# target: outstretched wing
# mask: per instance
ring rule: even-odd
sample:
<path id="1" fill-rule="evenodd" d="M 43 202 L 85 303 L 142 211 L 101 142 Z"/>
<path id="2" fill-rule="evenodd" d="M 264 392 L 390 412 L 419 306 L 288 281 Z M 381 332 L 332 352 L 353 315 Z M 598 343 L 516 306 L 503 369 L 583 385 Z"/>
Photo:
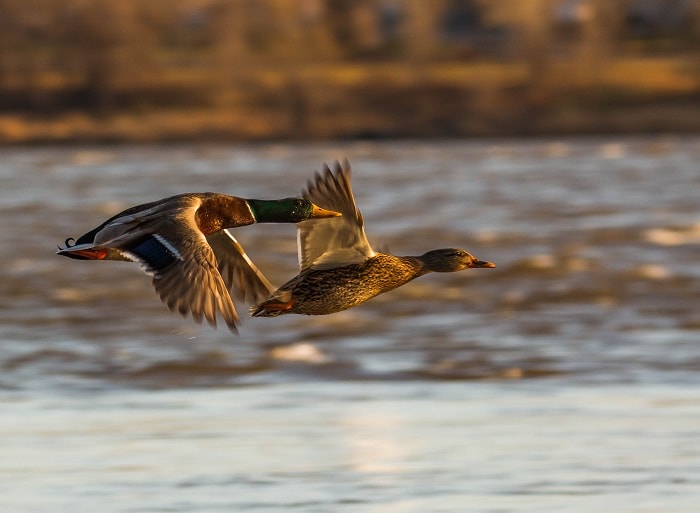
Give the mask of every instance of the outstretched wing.
<path id="1" fill-rule="evenodd" d="M 308 183 L 306 190 L 302 192 L 304 197 L 324 208 L 342 212 L 342 217 L 308 220 L 297 224 L 298 230 L 298 242 L 299 262 L 301 269 L 324 269 L 360 263 L 375 255 L 366 237 L 362 215 L 355 203 L 351 185 L 351 170 L 349 162 L 345 160 L 342 165 L 336 161 L 333 171 L 325 164 L 322 173 L 316 173 L 314 179 Z"/>
<path id="2" fill-rule="evenodd" d="M 238 299 L 252 304 L 264 300 L 274 292 L 275 288 L 248 256 L 242 246 L 228 230 L 224 230 L 208 235 L 207 239 L 218 261 L 218 269 L 227 287 L 234 295 Z"/>
<path id="3" fill-rule="evenodd" d="M 172 311 L 177 311 L 184 316 L 190 314 L 197 323 L 205 319 L 214 327 L 217 322 L 218 311 L 231 331 L 236 332 L 239 319 L 227 287 L 218 269 L 214 252 L 201 232 L 188 223 L 179 223 L 172 226 L 164 233 L 150 234 L 141 239 L 131 240 L 129 244 L 120 248 L 123 253 L 140 264 L 145 271 L 153 276 L 153 284 L 162 301 Z"/>
<path id="4" fill-rule="evenodd" d="M 163 301 L 171 311 L 177 311 L 185 317 L 189 312 L 196 322 L 200 322 L 205 318 L 212 326 L 216 326 L 216 311 L 220 312 L 226 324 L 231 331 L 237 332 L 236 326 L 240 321 L 226 286 L 217 270 L 213 253 L 207 245 L 208 252 L 203 249 L 196 258 L 200 261 L 196 264 L 191 260 L 182 261 L 178 267 L 153 277 L 153 285 Z"/>
<path id="5" fill-rule="evenodd" d="M 72 246 L 68 240 L 65 248 L 59 248 L 58 254 L 80 259 L 132 260 L 139 263 L 145 272 L 153 277 L 153 284 L 162 301 L 173 311 L 192 316 L 199 323 L 205 318 L 211 325 L 216 326 L 217 315 L 221 315 L 231 331 L 236 332 L 239 319 L 229 292 L 249 302 L 264 300 L 275 289 L 245 253 L 240 245 L 227 230 L 205 236 L 196 224 L 195 215 L 201 204 L 200 194 L 184 194 L 125 210 L 79 238 Z"/>
<path id="6" fill-rule="evenodd" d="M 162 201 L 147 208 L 132 212 L 127 211 L 107 222 L 94 233 L 94 246 L 116 251 L 128 259 L 138 262 L 146 273 L 153 276 L 153 284 L 163 303 L 172 311 L 176 311 L 185 316 L 190 314 L 197 323 L 206 319 L 212 326 L 216 326 L 218 312 L 232 332 L 236 332 L 239 319 L 227 286 L 220 273 L 214 251 L 195 222 L 195 214 L 201 203 L 198 197 L 193 195 L 171 197 L 167 206 Z"/>

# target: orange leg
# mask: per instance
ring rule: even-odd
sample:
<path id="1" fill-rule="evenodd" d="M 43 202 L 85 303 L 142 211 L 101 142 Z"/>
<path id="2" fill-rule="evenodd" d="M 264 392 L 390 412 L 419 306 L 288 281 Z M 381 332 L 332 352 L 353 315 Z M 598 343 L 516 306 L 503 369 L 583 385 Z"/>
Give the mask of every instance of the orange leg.
<path id="1" fill-rule="evenodd" d="M 70 253 L 74 255 L 79 256 L 86 259 L 92 259 L 101 260 L 106 258 L 107 254 L 107 250 L 93 250 L 87 249 L 89 250 L 81 250 L 71 251 Z"/>
<path id="2" fill-rule="evenodd" d="M 295 299 L 293 297 L 290 301 L 282 303 L 271 303 L 273 302 L 263 304 L 262 307 L 264 310 L 277 311 L 285 311 L 289 310 L 293 307 L 295 303 Z"/>

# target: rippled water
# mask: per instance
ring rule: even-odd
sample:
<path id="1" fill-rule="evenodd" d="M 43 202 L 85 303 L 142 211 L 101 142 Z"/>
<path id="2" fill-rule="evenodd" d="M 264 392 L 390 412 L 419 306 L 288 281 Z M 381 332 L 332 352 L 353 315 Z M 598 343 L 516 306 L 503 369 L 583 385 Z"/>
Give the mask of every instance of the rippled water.
<path id="1" fill-rule="evenodd" d="M 700 138 L 659 137 L 606 139 L 233 146 L 208 145 L 5 149 L 0 151 L 2 258 L 0 346 L 0 478 L 11 485 L 0 497 L 2 511 L 350 511 L 354 512 L 567 511 L 691 512 L 700 500 L 700 455 L 696 446 L 700 421 L 700 308 L 700 250 Z M 348 156 L 353 163 L 355 193 L 371 243 L 397 254 L 420 254 L 435 247 L 462 246 L 480 258 L 496 262 L 497 268 L 427 276 L 353 310 L 329 316 L 247 320 L 238 338 L 168 313 L 136 265 L 118 262 L 79 262 L 53 256 L 55 245 L 85 232 L 123 208 L 181 192 L 209 190 L 260 198 L 294 195 L 322 162 Z M 239 229 L 236 236 L 275 284 L 297 273 L 294 227 L 260 225 Z"/>

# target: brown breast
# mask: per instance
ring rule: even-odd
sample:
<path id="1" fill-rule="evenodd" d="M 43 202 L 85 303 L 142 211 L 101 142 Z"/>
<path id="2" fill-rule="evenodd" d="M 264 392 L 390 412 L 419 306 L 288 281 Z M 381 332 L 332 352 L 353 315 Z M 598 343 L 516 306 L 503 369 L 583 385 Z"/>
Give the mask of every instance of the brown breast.
<path id="1" fill-rule="evenodd" d="M 206 193 L 201 196 L 202 203 L 196 213 L 195 218 L 198 226 L 205 235 L 217 232 L 225 228 L 232 228 L 249 225 L 256 222 L 249 208 L 245 199 L 237 197 L 213 193 Z"/>

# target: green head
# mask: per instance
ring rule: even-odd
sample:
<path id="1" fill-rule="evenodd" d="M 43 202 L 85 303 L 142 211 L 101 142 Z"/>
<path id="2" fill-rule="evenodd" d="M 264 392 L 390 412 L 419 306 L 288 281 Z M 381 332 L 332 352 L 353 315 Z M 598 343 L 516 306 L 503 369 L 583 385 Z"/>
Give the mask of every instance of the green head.
<path id="1" fill-rule="evenodd" d="M 494 263 L 479 260 L 466 251 L 461 249 L 449 248 L 429 251 L 420 257 L 428 269 L 433 272 L 454 272 L 469 268 L 492 268 L 496 267 Z"/>
<path id="2" fill-rule="evenodd" d="M 316 205 L 307 199 L 297 198 L 286 198 L 277 200 L 257 200 L 251 199 L 247 200 L 249 206 L 257 223 L 296 223 L 311 219 L 335 217 L 341 216 L 341 213 L 321 208 Z"/>

